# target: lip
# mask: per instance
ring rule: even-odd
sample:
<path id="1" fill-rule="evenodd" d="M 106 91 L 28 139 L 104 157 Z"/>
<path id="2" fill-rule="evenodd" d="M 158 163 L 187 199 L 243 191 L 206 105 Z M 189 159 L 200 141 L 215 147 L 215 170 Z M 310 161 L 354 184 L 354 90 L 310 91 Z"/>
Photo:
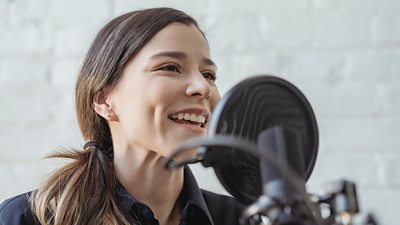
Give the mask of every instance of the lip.
<path id="1" fill-rule="evenodd" d="M 206 127 L 201 127 L 197 125 L 193 125 L 184 123 L 180 123 L 175 121 L 171 119 L 171 123 L 172 121 L 173 123 L 178 125 L 179 126 L 189 130 L 196 133 L 203 133 L 206 129 Z"/>
<path id="2" fill-rule="evenodd" d="M 175 112 L 168 115 L 168 117 L 170 120 L 176 124 L 186 128 L 192 131 L 199 132 L 203 132 L 207 129 L 208 121 L 210 115 L 209 111 L 203 108 L 193 107 L 191 108 L 186 108 Z M 205 116 L 205 120 L 206 119 L 203 127 L 198 126 L 184 123 L 180 123 L 171 119 L 171 116 L 174 114 L 178 114 L 180 113 L 187 113 L 201 115 Z"/>

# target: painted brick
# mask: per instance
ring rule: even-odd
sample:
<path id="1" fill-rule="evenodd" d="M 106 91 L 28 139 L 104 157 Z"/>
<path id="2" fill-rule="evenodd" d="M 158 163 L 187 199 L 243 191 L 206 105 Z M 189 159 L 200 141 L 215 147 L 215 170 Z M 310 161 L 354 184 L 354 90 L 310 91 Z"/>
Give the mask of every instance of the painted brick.
<path id="1" fill-rule="evenodd" d="M 386 118 L 382 119 L 376 118 L 356 118 L 350 119 L 343 119 L 345 118 L 337 119 L 323 120 L 319 123 L 321 128 L 320 132 L 321 136 L 321 142 L 320 149 L 331 151 L 341 151 L 344 156 L 350 151 L 361 152 L 368 152 L 372 153 L 376 151 L 390 150 L 391 151 L 398 148 L 400 137 L 400 130 L 392 129 L 400 124 L 400 120 L 397 118 Z"/>
<path id="2" fill-rule="evenodd" d="M 393 4 L 393 8 L 388 12 L 387 10 L 374 15 L 374 18 L 372 22 L 372 41 L 379 43 L 388 43 L 399 44 L 400 36 L 400 15 L 398 14 L 398 10 L 400 7 L 400 3 L 398 2 Z M 393 9 L 397 8 L 397 10 Z"/>
<path id="3" fill-rule="evenodd" d="M 400 114 L 400 82 L 393 82 L 389 84 L 388 84 L 385 89 L 385 93 L 388 98 L 387 105 L 387 110 L 385 111 L 385 115 L 387 115 L 389 117 L 398 117 Z"/>
<path id="4" fill-rule="evenodd" d="M 28 191 L 34 190 L 44 180 L 48 173 L 56 168 L 56 166 L 61 165 L 61 161 L 56 159 L 33 159 L 33 160 L 13 162 L 2 162 L 0 165 L 0 177 L 2 177 L 2 182 L 0 185 L 1 190 L 0 195 L 0 202 L 13 196 L 24 193 Z"/>
<path id="5" fill-rule="evenodd" d="M 0 1 L 0 26 L 4 26 L 7 23 L 8 19 L 9 12 L 8 7 L 9 7 L 7 1 Z"/>
<path id="6" fill-rule="evenodd" d="M 276 11 L 269 13 L 265 13 L 261 12 L 258 21 L 258 28 L 260 31 L 264 41 L 260 46 L 268 47 L 284 49 L 289 48 L 307 48 L 311 46 L 313 37 L 313 21 L 310 13 L 298 12 L 283 12 Z"/>
<path id="7" fill-rule="evenodd" d="M 221 64 L 221 68 L 228 68 L 228 72 L 220 75 L 225 78 L 229 78 L 233 75 L 239 76 L 243 76 L 243 75 L 247 76 L 263 74 L 277 74 L 279 70 L 278 66 L 279 67 L 276 54 L 272 52 L 253 52 L 253 54 L 248 54 L 246 53 L 242 54 L 232 55 L 228 64 Z"/>
<path id="8" fill-rule="evenodd" d="M 78 0 L 65 1 L 59 0 L 53 0 L 48 2 L 47 9 L 48 7 L 48 12 L 46 15 L 46 20 L 51 20 L 54 26 L 62 26 L 66 24 L 70 24 L 77 25 L 84 23 L 89 24 L 96 27 L 103 25 L 110 18 L 110 14 L 112 10 L 112 5 L 111 0 L 86 0 L 82 1 Z"/>
<path id="9" fill-rule="evenodd" d="M 32 124 L 8 126 L 7 129 L 2 129 L 1 133 L 2 135 L 0 155 L 0 162 L 15 161 L 37 159 L 41 158 L 54 151 L 58 150 L 62 147 L 81 148 L 81 137 L 75 121 L 70 118 L 62 121 L 56 121 L 52 122 L 48 121 L 42 124 Z M 21 133 L 25 134 L 21 137 Z"/>
<path id="10" fill-rule="evenodd" d="M 345 70 L 346 60 L 344 52 L 324 51 L 290 52 L 292 51 L 279 54 L 280 73 L 287 76 L 291 79 L 296 81 L 300 83 L 326 83 L 332 86 L 336 85 L 342 82 L 345 79 L 344 68 Z"/>
<path id="11" fill-rule="evenodd" d="M 384 168 L 383 174 L 387 181 L 389 187 L 395 189 L 399 189 L 400 187 L 400 180 L 398 179 L 400 176 L 400 167 L 399 163 L 398 163 L 400 159 L 399 153 L 395 151 L 390 154 L 387 154 L 383 156 L 382 164 Z"/>
<path id="12" fill-rule="evenodd" d="M 6 69 L 6 64 L 5 60 L 0 60 L 0 86 L 1 84 L 1 83 L 5 82 L 7 76 Z"/>
<path id="13" fill-rule="evenodd" d="M 394 81 L 399 81 L 400 79 L 399 73 L 400 69 L 400 53 L 399 49 L 372 49 L 374 50 L 352 51 L 346 54 L 347 62 L 347 68 L 345 72 L 347 79 L 356 82 L 386 82 L 390 83 Z"/>
<path id="14" fill-rule="evenodd" d="M 315 166 L 310 183 L 321 185 L 326 182 L 335 181 L 341 179 L 345 179 L 354 181 L 360 186 L 380 188 L 384 187 L 388 187 L 387 177 L 385 175 L 385 167 L 382 163 L 385 159 L 385 151 L 376 150 L 375 153 L 367 152 L 360 152 L 349 150 L 344 154 L 340 151 L 334 151 L 328 152 L 321 149 L 318 156 L 316 165 Z"/>
<path id="15" fill-rule="evenodd" d="M 161 2 L 152 0 L 150 1 L 140 1 L 136 0 L 132 1 L 114 0 L 114 6 L 113 15 L 119 15 L 122 13 L 133 10 L 151 7 L 171 7 L 179 9 L 184 11 L 190 15 L 194 15 L 195 17 L 202 14 L 216 14 L 214 13 L 223 14 L 233 14 L 253 12 L 258 10 L 251 4 L 238 0 L 234 0 L 228 4 L 223 1 L 214 1 L 210 0 L 200 1 L 185 1 L 169 0 Z"/>
<path id="16" fill-rule="evenodd" d="M 80 26 L 61 26 L 57 28 L 54 32 L 55 39 L 54 53 L 55 57 L 64 57 L 69 56 L 69 57 L 73 56 L 79 58 L 83 58 L 83 56 L 89 48 L 96 35 L 97 31 L 96 27 L 90 26 L 90 24 L 85 23 Z"/>
<path id="17" fill-rule="evenodd" d="M 278 1 L 274 0 L 266 0 L 262 1 L 259 1 L 260 6 L 261 4 L 262 11 L 265 11 L 269 13 L 273 13 L 279 11 L 279 12 L 306 13 L 310 13 L 313 9 L 313 1 L 311 0 L 301 0 L 297 1 L 285 0 Z"/>
<path id="18" fill-rule="evenodd" d="M 253 14 L 246 14 L 241 17 L 232 17 L 231 15 L 221 16 L 215 20 L 219 23 L 218 28 L 210 29 L 207 33 L 207 37 L 212 40 L 215 39 L 216 44 L 212 45 L 215 47 L 213 51 L 220 52 L 227 52 L 231 53 L 234 52 L 239 53 L 250 49 L 254 50 L 259 49 L 265 43 L 261 36 L 261 30 L 257 28 L 258 16 Z M 250 27 L 249 24 L 253 24 Z"/>
<path id="19" fill-rule="evenodd" d="M 382 88 L 386 88 L 384 84 L 375 83 L 377 84 L 369 83 L 364 84 L 359 82 L 353 82 L 329 83 L 329 78 L 327 80 L 319 83 L 310 81 L 305 81 L 301 83 L 300 89 L 304 90 L 307 95 L 310 99 L 317 113 L 329 119 L 332 117 L 354 117 L 358 116 L 365 117 L 367 116 L 372 117 L 379 117 L 388 107 L 388 98 L 386 94 L 382 92 Z"/>
<path id="20" fill-rule="evenodd" d="M 76 80 L 77 79 L 80 67 L 83 60 L 83 55 L 79 58 L 75 57 L 63 58 L 56 61 L 51 67 L 50 80 L 51 84 L 58 88 L 63 88 L 65 93 L 71 93 L 71 91 L 74 91 Z"/>
<path id="21" fill-rule="evenodd" d="M 243 14 L 253 13 L 258 11 L 258 9 L 252 4 L 247 4 L 249 3 L 244 1 L 238 0 L 234 0 L 229 3 L 222 1 L 209 1 L 209 5 L 208 10 L 214 13 L 222 14 L 228 14 L 234 17 L 234 15 Z M 256 4 L 260 4 L 261 5 L 263 1 L 258 0 L 253 2 Z"/>
<path id="22" fill-rule="evenodd" d="M 320 11 L 325 13 L 328 12 L 340 12 L 344 13 L 357 12 L 363 11 L 361 12 L 373 13 L 381 4 L 376 1 L 372 0 L 353 0 L 349 1 L 343 0 L 315 0 L 314 3 L 314 8 L 316 11 Z M 386 2 L 388 1 L 384 1 L 382 2 Z"/>
<path id="23" fill-rule="evenodd" d="M 34 24 L 47 23 L 51 22 L 44 20 L 44 16 L 47 15 L 47 8 L 48 0 L 37 0 L 33 1 L 25 0 L 14 0 L 8 1 L 9 15 L 9 23 L 13 25 Z M 2 2 L 7 2 L 6 0 Z"/>
<path id="24" fill-rule="evenodd" d="M 313 21 L 315 28 L 314 40 L 313 43 L 315 47 L 324 48 L 332 48 L 341 47 L 346 48 L 363 46 L 371 42 L 370 32 L 371 22 L 371 17 L 367 14 L 362 12 L 346 13 L 330 12 L 328 13 L 318 13 L 313 15 L 319 18 Z"/>
<path id="25" fill-rule="evenodd" d="M 159 4 L 159 2 L 155 1 L 144 1 L 136 0 L 128 1 L 118 0 L 114 0 L 112 3 L 112 15 L 114 16 L 118 16 L 124 13 L 129 12 L 134 10 L 138 10 L 150 7 L 174 7 L 181 10 L 184 10 L 182 4 L 180 4 L 175 1 L 170 1 L 168 0 L 163 2 L 163 4 Z"/>
<path id="26" fill-rule="evenodd" d="M 219 89 L 221 94 L 225 93 L 234 85 L 240 81 L 248 76 L 253 75 L 274 75 L 279 74 L 279 67 L 276 54 L 272 52 L 254 52 L 253 54 L 249 54 L 245 53 L 241 54 L 230 54 L 230 57 L 226 57 L 226 54 L 223 53 L 213 54 L 213 57 L 216 62 L 218 66 L 218 70 L 217 75 L 218 78 L 216 83 Z"/>
<path id="27" fill-rule="evenodd" d="M 51 37 L 51 29 L 48 27 L 40 25 L 28 25 L 26 26 L 8 26 L 0 27 L 3 35 L 0 35 L 0 57 L 3 56 L 15 56 L 28 55 L 36 57 L 39 56 L 43 56 L 49 54 L 50 52 L 52 42 Z"/>
<path id="28" fill-rule="evenodd" d="M 0 119 L 0 123 L 5 126 L 6 125 L 22 124 L 39 123 L 39 124 L 44 122 L 50 118 L 50 111 L 42 109 L 48 109 L 52 106 L 51 96 L 54 95 L 54 90 L 44 84 L 36 84 L 34 88 L 31 84 L 10 84 L 5 88 L 0 89 L 1 96 L 19 96 L 14 98 L 8 97 L 3 98 L 3 103 L 6 107 L 0 111 L 1 118 Z M 45 104 L 49 104 L 49 105 L 45 107 Z"/>
<path id="29" fill-rule="evenodd" d="M 3 60 L 0 67 L 1 68 L 0 72 L 2 75 L 0 79 L 0 87 L 4 88 L 10 84 L 17 85 L 37 83 L 45 83 L 47 79 L 48 75 L 48 71 L 49 63 L 46 58 L 36 58 L 23 57 L 19 58 L 11 58 Z"/>

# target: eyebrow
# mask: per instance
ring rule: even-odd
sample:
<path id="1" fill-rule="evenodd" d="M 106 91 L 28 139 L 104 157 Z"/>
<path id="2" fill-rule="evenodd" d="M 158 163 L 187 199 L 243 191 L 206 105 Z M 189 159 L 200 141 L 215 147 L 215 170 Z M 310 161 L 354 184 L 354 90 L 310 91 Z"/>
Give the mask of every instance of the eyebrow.
<path id="1" fill-rule="evenodd" d="M 151 56 L 150 59 L 154 59 L 163 57 L 167 57 L 177 59 L 185 59 L 189 57 L 185 54 L 185 53 L 177 51 L 163 51 Z M 212 66 L 217 67 L 214 61 L 213 61 L 209 58 L 203 58 L 202 60 L 202 64 L 204 64 L 208 66 Z"/>

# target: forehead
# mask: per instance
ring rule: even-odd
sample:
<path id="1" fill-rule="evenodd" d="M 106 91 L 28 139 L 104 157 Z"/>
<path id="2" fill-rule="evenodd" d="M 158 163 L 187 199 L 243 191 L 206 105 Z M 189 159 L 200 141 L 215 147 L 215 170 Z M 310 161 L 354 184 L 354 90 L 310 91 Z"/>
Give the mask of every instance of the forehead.
<path id="1" fill-rule="evenodd" d="M 151 54 L 156 54 L 161 51 L 180 51 L 185 53 L 190 56 L 196 55 L 200 57 L 209 57 L 209 49 L 207 41 L 203 35 L 196 26 L 192 25 L 188 25 L 180 23 L 175 22 L 170 24 L 162 29 L 153 37 L 150 40 L 139 52 L 137 55 L 139 57 L 145 55 Z"/>

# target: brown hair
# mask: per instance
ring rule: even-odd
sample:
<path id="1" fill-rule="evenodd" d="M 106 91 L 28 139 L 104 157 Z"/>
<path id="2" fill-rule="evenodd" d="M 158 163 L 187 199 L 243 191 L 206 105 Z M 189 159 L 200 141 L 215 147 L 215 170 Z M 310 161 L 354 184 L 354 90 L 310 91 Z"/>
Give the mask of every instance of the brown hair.
<path id="1" fill-rule="evenodd" d="M 95 97 L 112 89 L 120 80 L 123 67 L 156 33 L 169 24 L 175 22 L 197 26 L 196 21 L 181 11 L 169 8 L 151 8 L 127 13 L 112 20 L 98 33 L 84 60 L 77 80 L 75 96 L 76 100 L 76 111 L 79 125 L 85 141 L 96 141 L 97 145 L 92 145 L 80 150 L 68 150 L 50 155 L 49 157 L 60 157 L 72 160 L 55 171 L 31 196 L 31 205 L 34 213 L 42 225 L 58 225 L 105 224 L 110 225 L 140 223 L 129 216 L 125 214 L 119 202 L 117 191 L 117 180 L 114 173 L 112 161 L 112 155 L 104 154 L 105 151 L 112 149 L 112 142 L 110 130 L 106 120 L 95 112 L 93 104 Z"/>

